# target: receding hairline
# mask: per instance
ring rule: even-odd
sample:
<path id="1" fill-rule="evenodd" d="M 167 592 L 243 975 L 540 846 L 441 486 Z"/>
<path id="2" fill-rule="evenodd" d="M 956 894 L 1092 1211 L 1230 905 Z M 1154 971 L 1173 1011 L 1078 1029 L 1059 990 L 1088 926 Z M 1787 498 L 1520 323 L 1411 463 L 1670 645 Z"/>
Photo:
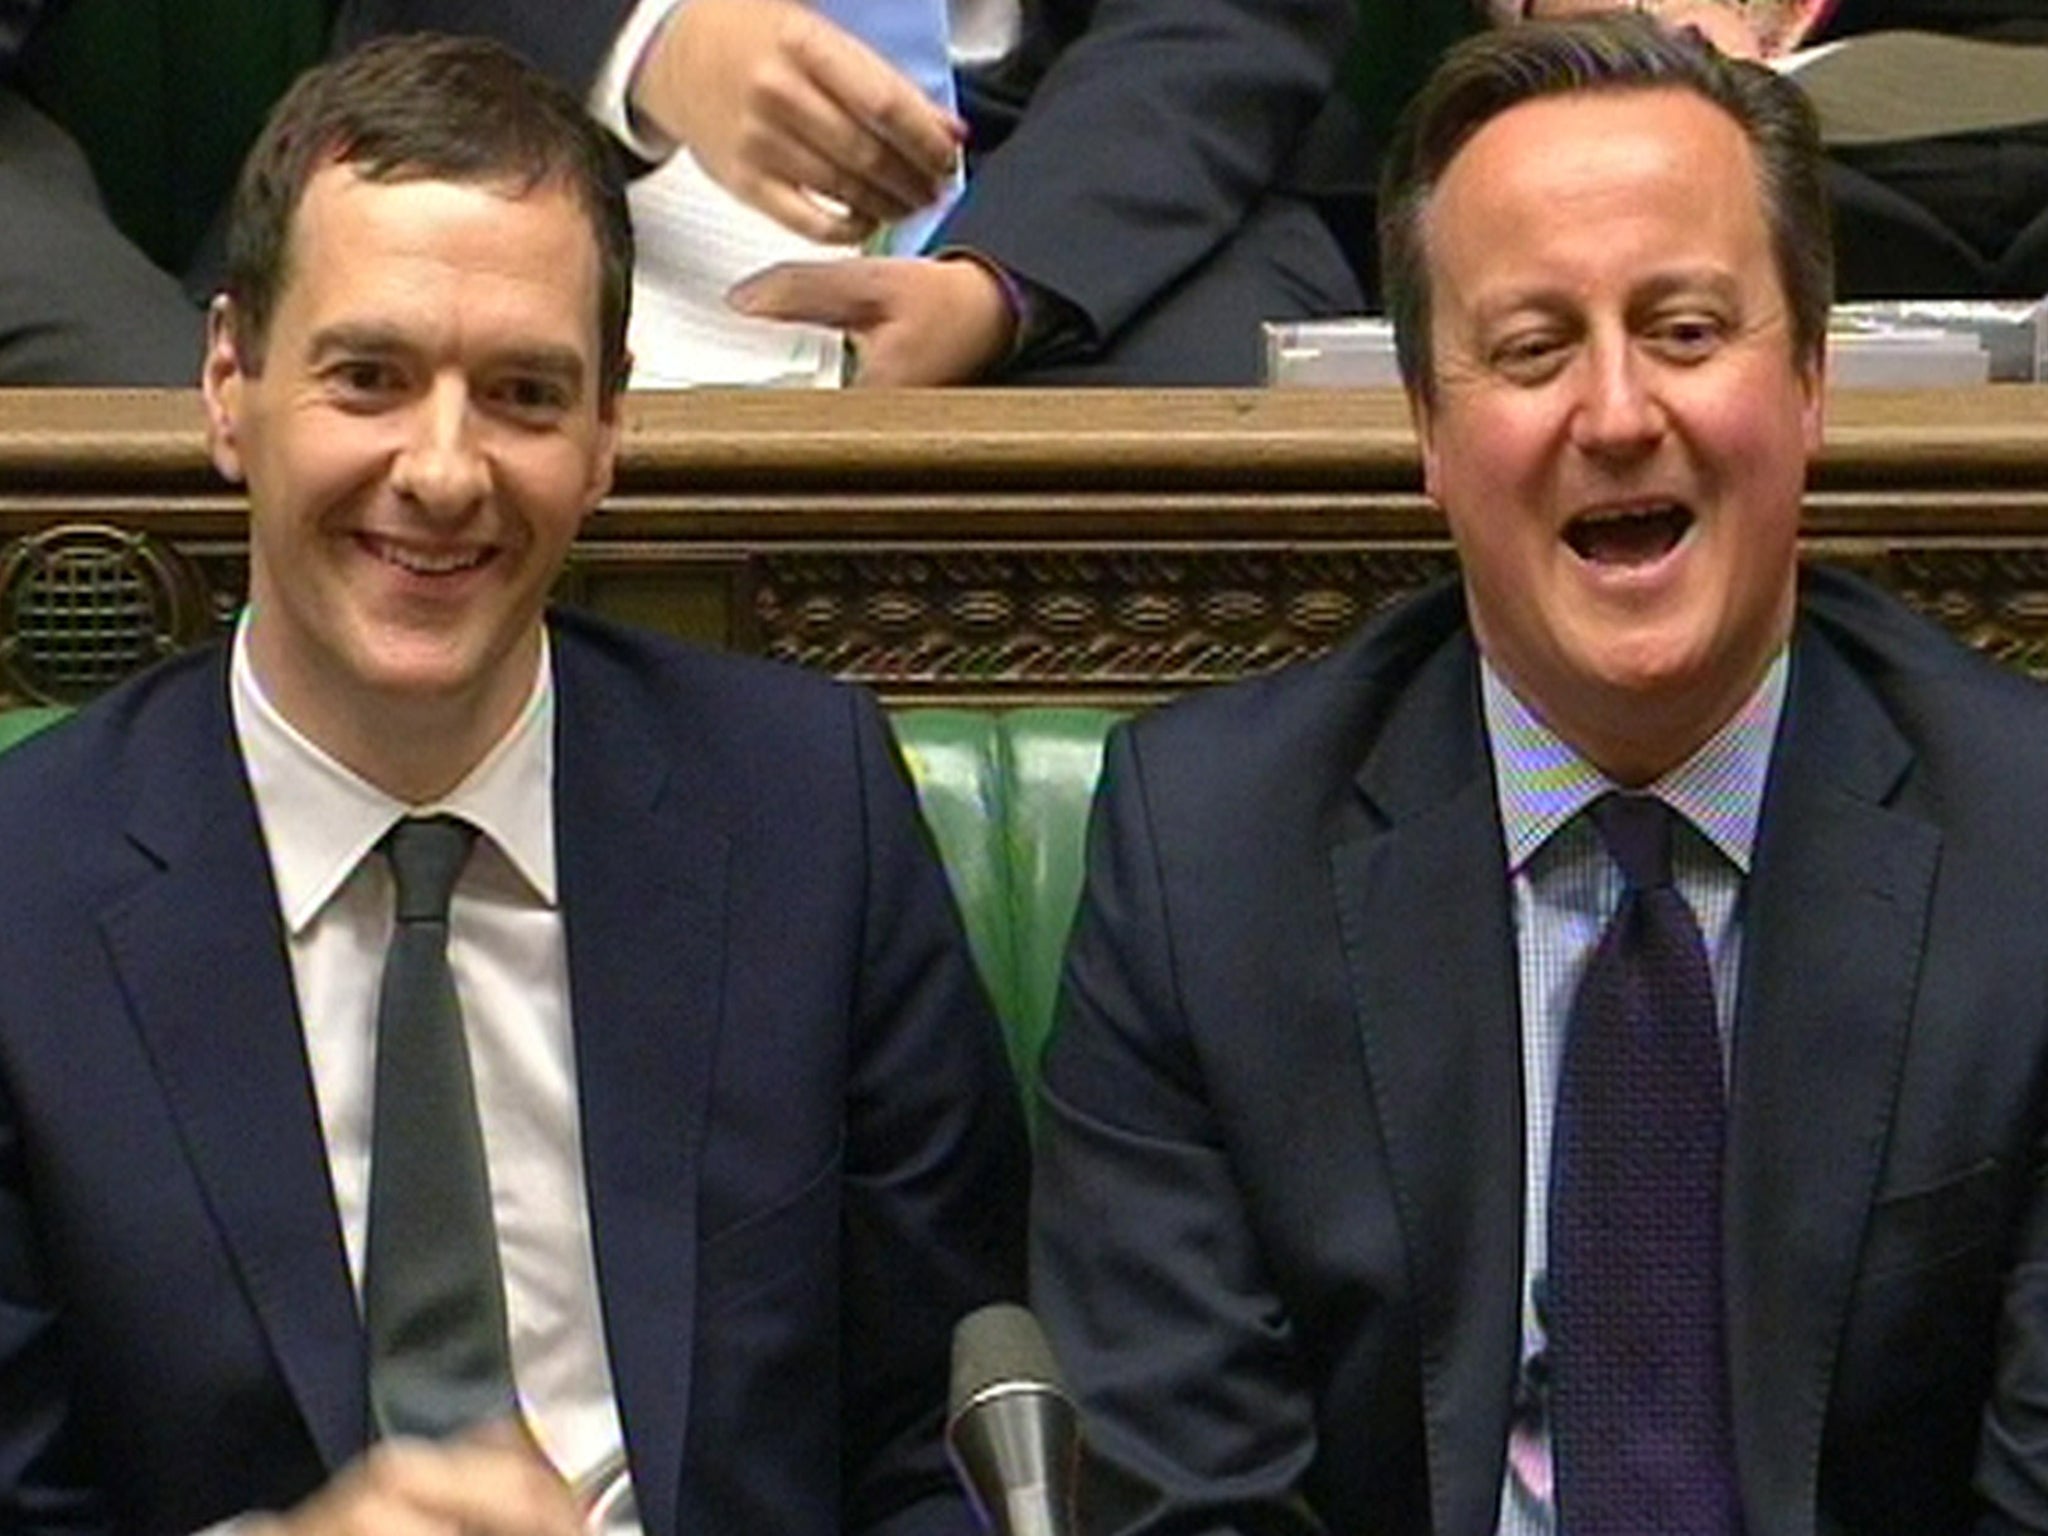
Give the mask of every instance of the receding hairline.
<path id="1" fill-rule="evenodd" d="M 1768 237 L 1771 229 L 1772 202 L 1764 158 L 1742 120 L 1722 103 L 1687 82 L 1672 80 L 1617 80 L 1564 91 L 1543 92 L 1514 101 L 1472 125 L 1446 157 L 1433 178 L 1418 188 L 1414 209 L 1417 233 L 1426 260 L 1435 256 L 1429 239 L 1434 214 L 1446 183 L 1480 140 L 1526 113 L 1539 109 L 1554 113 L 1579 113 L 1633 100 L 1664 98 L 1677 102 L 1691 102 L 1725 127 L 1737 144 L 1751 174 L 1746 179 L 1751 203 Z M 1668 144 L 1672 134 L 1643 134 L 1646 141 Z"/>
<path id="2" fill-rule="evenodd" d="M 550 196 L 559 197 L 573 212 L 573 225 L 582 232 L 589 263 L 591 322 L 597 351 L 591 360 L 599 395 L 614 393 L 623 385 L 608 387 L 603 377 L 604 315 L 604 253 L 598 227 L 574 176 L 564 167 L 535 176 L 516 171 L 486 171 L 474 176 L 454 175 L 425 166 L 399 164 L 367 168 L 363 162 L 348 157 L 338 143 L 314 160 L 289 211 L 278 268 L 275 298 L 281 301 L 296 281 L 305 214 L 317 186 L 335 184 L 327 179 L 331 173 L 340 173 L 358 186 L 375 190 L 435 185 L 474 190 L 513 204 Z M 546 372 L 560 371 L 560 347 L 531 349 Z M 375 327 L 356 325 L 348 328 L 356 344 L 367 346 L 374 340 Z M 238 317 L 240 308 L 231 292 L 223 292 L 231 317 Z M 385 339 L 395 342 L 395 330 Z"/>

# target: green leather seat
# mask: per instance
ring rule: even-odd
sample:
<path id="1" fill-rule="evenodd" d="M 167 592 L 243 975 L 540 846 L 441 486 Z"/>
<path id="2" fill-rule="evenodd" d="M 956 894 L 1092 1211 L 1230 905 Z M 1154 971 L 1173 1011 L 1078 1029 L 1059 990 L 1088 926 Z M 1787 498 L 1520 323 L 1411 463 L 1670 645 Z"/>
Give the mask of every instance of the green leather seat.
<path id="1" fill-rule="evenodd" d="M 972 946 L 1007 1034 L 1014 1066 L 1028 1105 L 1034 1094 L 1039 1056 L 1052 1024 L 1062 958 L 1082 884 L 1087 824 L 1106 734 L 1122 715 L 1103 709 L 1038 708 L 1003 711 L 932 708 L 900 710 L 891 716 L 923 808 L 950 876 Z"/>
<path id="2" fill-rule="evenodd" d="M 6 749 L 65 718 L 72 711 L 68 705 L 24 705 L 0 710 L 0 750 Z"/>

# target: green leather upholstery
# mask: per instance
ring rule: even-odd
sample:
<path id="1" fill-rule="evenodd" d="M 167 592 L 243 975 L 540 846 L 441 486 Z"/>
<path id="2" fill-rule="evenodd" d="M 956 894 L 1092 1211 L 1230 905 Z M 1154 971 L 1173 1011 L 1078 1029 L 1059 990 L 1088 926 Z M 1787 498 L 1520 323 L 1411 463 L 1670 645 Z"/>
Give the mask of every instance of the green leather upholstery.
<path id="1" fill-rule="evenodd" d="M 1040 708 L 1002 711 L 960 708 L 921 708 L 895 711 L 891 718 L 958 902 L 973 952 L 1006 1031 L 1014 1067 L 1028 1105 L 1035 1091 L 1038 1058 L 1053 1022 L 1060 968 L 1082 881 L 1087 823 L 1106 734 L 1122 715 L 1102 709 Z M 67 706 L 23 706 L 0 711 L 0 751 L 65 718 Z"/>
<path id="2" fill-rule="evenodd" d="M 1088 816 L 1107 732 L 1122 716 L 1101 709 L 1037 708 L 997 712 L 965 709 L 907 709 L 892 717 L 926 816 L 949 872 L 973 948 L 1008 1036 L 1014 1067 L 1029 1104 L 1035 1089 L 1038 1059 L 1053 1020 L 1060 966 L 1082 882 Z"/>
<path id="3" fill-rule="evenodd" d="M 69 706 L 57 705 L 25 705 L 0 710 L 0 751 L 5 749 L 60 721 L 71 712 Z"/>

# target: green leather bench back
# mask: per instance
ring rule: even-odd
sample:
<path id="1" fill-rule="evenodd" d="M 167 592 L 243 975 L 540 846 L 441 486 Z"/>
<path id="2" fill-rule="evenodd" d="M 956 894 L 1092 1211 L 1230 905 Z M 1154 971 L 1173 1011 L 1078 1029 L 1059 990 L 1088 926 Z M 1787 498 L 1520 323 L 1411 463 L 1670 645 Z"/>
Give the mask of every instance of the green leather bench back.
<path id="1" fill-rule="evenodd" d="M 955 891 L 972 946 L 1009 1041 L 1014 1066 L 1028 1105 L 1036 1087 L 1038 1057 L 1052 1024 L 1062 956 L 1081 887 L 1088 816 L 1107 732 L 1121 715 L 1101 709 L 1050 708 L 1003 710 L 903 709 L 891 716 L 910 771 Z"/>
<path id="2" fill-rule="evenodd" d="M 972 949 L 1006 1032 L 1020 1087 L 1031 1104 L 1036 1086 L 1038 1057 L 1052 1025 L 1062 956 L 1081 888 L 1088 817 L 1107 731 L 1123 716 L 1109 710 L 1061 708 L 997 710 L 926 708 L 895 711 L 891 718 L 963 916 Z M 0 751 L 65 718 L 65 706 L 25 706 L 0 711 Z"/>
<path id="3" fill-rule="evenodd" d="M 69 706 L 55 705 L 25 705 L 0 710 L 0 751 L 5 749 L 64 719 L 71 711 Z"/>

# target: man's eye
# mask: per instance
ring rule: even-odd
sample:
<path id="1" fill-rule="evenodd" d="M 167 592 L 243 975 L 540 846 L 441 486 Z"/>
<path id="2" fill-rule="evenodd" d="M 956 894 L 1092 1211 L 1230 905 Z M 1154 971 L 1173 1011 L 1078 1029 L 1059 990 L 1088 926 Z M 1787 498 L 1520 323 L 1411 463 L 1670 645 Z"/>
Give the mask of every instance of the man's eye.
<path id="1" fill-rule="evenodd" d="M 1717 349 L 1726 333 L 1726 327 L 1718 317 L 1703 315 L 1683 315 L 1660 320 L 1649 329 L 1651 343 L 1667 356 L 1679 361 L 1690 361 L 1703 359 Z"/>
<path id="2" fill-rule="evenodd" d="M 1509 378 L 1526 382 L 1539 381 L 1553 373 L 1561 366 L 1566 351 L 1564 338 L 1550 333 L 1538 333 L 1507 338 L 1493 349 L 1492 358 L 1494 367 Z"/>
<path id="3" fill-rule="evenodd" d="M 347 359 L 336 363 L 327 370 L 326 376 L 331 388 L 344 397 L 359 399 L 380 397 L 389 394 L 401 386 L 399 371 L 390 363 L 375 359 Z"/>
<path id="4" fill-rule="evenodd" d="M 501 381 L 492 391 L 493 397 L 507 410 L 527 418 L 550 418 L 565 412 L 571 403 L 570 392 L 557 380 L 538 376 L 514 376 Z"/>

